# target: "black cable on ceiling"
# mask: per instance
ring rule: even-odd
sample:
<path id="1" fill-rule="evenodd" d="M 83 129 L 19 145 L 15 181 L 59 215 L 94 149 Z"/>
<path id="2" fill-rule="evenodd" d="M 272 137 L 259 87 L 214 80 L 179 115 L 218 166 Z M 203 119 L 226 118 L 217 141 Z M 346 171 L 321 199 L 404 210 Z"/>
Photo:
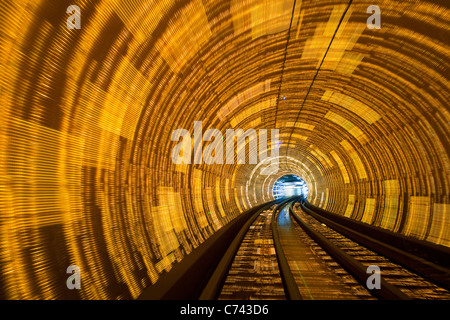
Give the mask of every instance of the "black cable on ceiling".
<path id="1" fill-rule="evenodd" d="M 307 92 L 301 106 L 296 118 L 296 119 L 290 133 L 286 150 L 286 160 L 288 156 L 289 147 L 291 139 L 295 126 L 298 121 L 300 115 L 305 103 L 308 96 L 320 71 L 320 70 L 330 48 L 344 18 L 353 0 L 350 0 L 344 12 L 341 17 L 339 22 L 328 46 L 322 59 L 318 69 L 317 70 L 315 74 Z"/>

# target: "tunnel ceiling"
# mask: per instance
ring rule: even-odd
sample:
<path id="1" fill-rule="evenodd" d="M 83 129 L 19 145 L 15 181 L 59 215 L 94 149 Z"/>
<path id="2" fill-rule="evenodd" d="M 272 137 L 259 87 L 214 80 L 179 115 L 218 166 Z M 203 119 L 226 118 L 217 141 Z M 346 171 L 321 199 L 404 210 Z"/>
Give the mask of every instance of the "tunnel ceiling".
<path id="1" fill-rule="evenodd" d="M 122 299 L 134 298 L 212 234 L 248 208 L 271 199 L 274 181 L 286 174 L 297 174 L 308 183 L 310 202 L 329 211 L 413 237 L 450 247 L 449 150 L 449 107 L 450 15 L 447 1 L 274 1 L 220 1 L 204 0 L 182 1 L 76 1 L 81 10 L 81 28 L 68 30 L 66 22 L 71 1 L 27 0 L 0 3 L 1 108 L 0 113 L 0 261 L 2 294 L 8 298 L 49 298 L 68 297 Z M 174 130 L 183 128 L 194 134 L 194 121 L 202 121 L 203 131 L 214 127 L 225 135 L 226 129 L 279 129 L 278 171 L 263 172 L 268 164 L 173 164 L 170 154 L 177 142 L 170 140 Z M 54 283 L 65 280 L 66 267 L 75 264 L 85 271 L 87 290 L 68 293 Z M 381 28 L 369 29 L 367 7 L 375 4 L 381 8 Z"/>

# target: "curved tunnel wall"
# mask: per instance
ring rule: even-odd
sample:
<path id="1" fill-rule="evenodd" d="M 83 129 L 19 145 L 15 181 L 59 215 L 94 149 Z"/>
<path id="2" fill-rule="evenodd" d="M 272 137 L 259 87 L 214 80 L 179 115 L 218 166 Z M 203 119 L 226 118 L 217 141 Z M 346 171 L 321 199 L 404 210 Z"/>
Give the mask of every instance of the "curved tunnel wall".
<path id="1" fill-rule="evenodd" d="M 299 1 L 206 1 L 76 1 L 81 9 L 81 29 L 66 29 L 67 9 L 71 1 L 27 0 L 0 3 L 1 74 L 0 145 L 0 264 L 2 297 L 27 299 L 44 298 L 122 299 L 134 298 L 212 234 L 249 207 L 272 199 L 272 186 L 283 174 L 296 174 L 305 179 L 310 190 L 309 202 L 335 213 L 441 245 L 450 246 L 449 151 L 449 10 L 440 2 L 378 1 L 382 14 L 382 29 L 368 29 L 366 8 L 374 3 L 367 1 Z M 202 121 L 204 130 L 215 127 L 224 134 L 229 128 L 280 129 L 279 172 L 262 176 L 263 165 L 225 164 L 173 164 L 170 153 L 177 142 L 171 141 L 172 131 L 185 127 L 192 135 L 195 121 Z M 67 266 L 77 264 L 82 272 L 82 290 L 68 290 L 65 285 Z M 198 137 L 192 136 L 192 146 Z"/>

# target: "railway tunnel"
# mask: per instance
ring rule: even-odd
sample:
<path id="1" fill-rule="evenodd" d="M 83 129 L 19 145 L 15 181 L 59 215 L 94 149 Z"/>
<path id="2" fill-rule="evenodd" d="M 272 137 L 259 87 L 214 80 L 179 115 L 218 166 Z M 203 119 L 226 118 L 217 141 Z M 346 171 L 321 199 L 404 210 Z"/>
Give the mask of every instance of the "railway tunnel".
<path id="1" fill-rule="evenodd" d="M 238 0 L 19 0 L 0 2 L 1 107 L 0 112 L 0 295 L 1 299 L 235 299 L 317 298 L 331 299 L 414 298 L 448 299 L 450 270 L 449 111 L 450 14 L 448 1 Z M 381 296 L 368 289 L 360 266 L 378 265 L 383 279 Z M 303 189 L 279 194 L 276 183 L 287 176 L 297 176 Z M 81 287 L 69 287 L 80 280 Z"/>

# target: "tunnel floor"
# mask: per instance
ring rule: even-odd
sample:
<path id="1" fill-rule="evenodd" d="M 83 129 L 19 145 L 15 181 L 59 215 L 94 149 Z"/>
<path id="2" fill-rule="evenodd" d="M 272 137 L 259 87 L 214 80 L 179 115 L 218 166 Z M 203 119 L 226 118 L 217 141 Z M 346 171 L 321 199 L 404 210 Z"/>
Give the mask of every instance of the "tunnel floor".
<path id="1" fill-rule="evenodd" d="M 450 292 L 446 287 L 448 283 L 448 270 L 431 262 L 426 263 L 444 273 L 444 277 L 428 278 L 420 274 L 423 270 L 415 264 L 415 259 L 423 260 L 399 249 L 387 253 L 388 257 L 371 249 L 367 242 L 363 245 L 351 238 L 351 234 L 335 231 L 340 228 L 345 231 L 343 226 L 329 220 L 329 226 L 318 220 L 322 215 L 306 207 L 302 196 L 280 200 L 269 208 L 258 210 L 254 221 L 247 227 L 242 227 L 246 232 L 222 280 L 218 280 L 218 300 L 284 300 L 288 299 L 315 300 L 360 300 L 395 299 L 450 300 Z M 411 261 L 398 264 L 399 254 L 407 256 Z M 365 238 L 375 243 L 373 239 L 365 234 Z M 379 272 L 372 272 L 370 268 L 376 268 Z M 431 274 L 433 269 L 427 269 Z"/>

